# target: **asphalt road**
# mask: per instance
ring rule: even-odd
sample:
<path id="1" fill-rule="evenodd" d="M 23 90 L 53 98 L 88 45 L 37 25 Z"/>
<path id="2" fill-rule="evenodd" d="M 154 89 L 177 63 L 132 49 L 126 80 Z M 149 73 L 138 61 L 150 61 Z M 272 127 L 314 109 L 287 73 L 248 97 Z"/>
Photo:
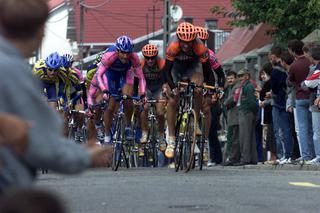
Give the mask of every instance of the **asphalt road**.
<path id="1" fill-rule="evenodd" d="M 286 212 L 290 213 L 297 212 L 320 212 L 320 171 L 311 171 L 272 169 L 257 169 L 229 168 L 217 166 L 201 171 L 194 171 L 187 173 L 180 172 L 176 173 L 173 169 L 161 168 L 149 168 L 127 169 L 121 168 L 119 172 L 114 172 L 109 169 L 92 169 L 78 176 L 68 176 L 51 173 L 39 176 L 37 185 L 58 193 L 64 201 L 70 212 L 79 213 L 105 213 L 146 212 L 150 213 L 159 212 L 163 213 L 178 212 L 238 212 L 254 213 L 261 212 Z"/>

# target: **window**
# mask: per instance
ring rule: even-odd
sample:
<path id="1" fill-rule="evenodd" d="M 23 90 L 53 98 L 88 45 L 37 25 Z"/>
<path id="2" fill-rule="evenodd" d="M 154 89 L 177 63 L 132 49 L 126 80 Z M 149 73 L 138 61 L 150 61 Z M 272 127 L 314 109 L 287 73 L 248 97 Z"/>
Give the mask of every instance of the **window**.
<path id="1" fill-rule="evenodd" d="M 205 22 L 205 27 L 210 30 L 214 30 L 218 28 L 217 23 L 218 25 L 218 20 L 216 19 L 206 19 Z"/>

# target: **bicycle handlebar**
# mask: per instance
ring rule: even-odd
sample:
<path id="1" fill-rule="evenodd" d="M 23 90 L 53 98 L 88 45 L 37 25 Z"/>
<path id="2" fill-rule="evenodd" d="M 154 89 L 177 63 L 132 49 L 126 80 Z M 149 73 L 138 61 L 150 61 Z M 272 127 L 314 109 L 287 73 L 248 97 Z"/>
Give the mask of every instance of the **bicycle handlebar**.
<path id="1" fill-rule="evenodd" d="M 184 82 L 180 81 L 177 83 L 179 88 L 179 86 L 190 86 L 194 88 L 198 88 L 205 89 L 212 91 L 214 93 L 223 94 L 223 91 L 221 90 L 217 87 L 204 84 L 202 85 L 196 85 L 196 83 L 192 82 Z"/>

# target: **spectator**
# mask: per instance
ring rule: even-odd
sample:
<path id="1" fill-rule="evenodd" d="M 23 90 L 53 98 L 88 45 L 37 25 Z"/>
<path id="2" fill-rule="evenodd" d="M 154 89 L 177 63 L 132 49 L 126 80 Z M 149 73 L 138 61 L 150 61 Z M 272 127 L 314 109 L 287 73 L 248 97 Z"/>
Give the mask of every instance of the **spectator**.
<path id="1" fill-rule="evenodd" d="M 316 165 L 320 165 L 320 107 L 319 109 L 320 94 L 320 46 L 313 46 L 315 47 L 311 47 L 308 51 L 308 57 L 309 57 L 311 61 L 312 67 L 310 70 L 309 77 L 303 83 L 311 89 L 310 102 L 310 110 L 312 115 L 313 135 L 313 139 L 316 157 L 315 158 L 311 160 L 306 162 L 307 164 Z"/>
<path id="2" fill-rule="evenodd" d="M 272 109 L 271 100 L 267 98 L 266 99 L 266 94 L 271 91 L 271 82 L 270 78 L 271 74 L 273 68 L 271 63 L 267 63 L 263 65 L 263 66 L 259 76 L 261 81 L 263 81 L 263 85 L 259 95 L 259 105 L 262 109 L 261 111 L 262 117 L 261 122 L 263 126 L 263 146 L 267 153 L 267 163 L 274 164 L 276 160 L 276 144 L 273 130 L 272 113 Z"/>
<path id="3" fill-rule="evenodd" d="M 237 86 L 236 87 L 237 81 L 237 74 L 233 71 L 229 71 L 227 74 L 227 86 L 225 89 L 225 95 L 224 106 L 227 112 L 227 143 L 226 147 L 224 151 L 224 155 L 226 160 L 224 163 L 225 166 L 230 166 L 240 161 L 240 155 L 239 132 L 239 128 L 238 107 L 236 106 L 236 102 L 234 102 L 233 95 Z"/>
<path id="4" fill-rule="evenodd" d="M 289 112 L 289 117 L 290 127 L 292 135 L 293 151 L 292 159 L 299 162 L 300 155 L 300 151 L 297 134 L 299 133 L 298 128 L 295 103 L 295 92 L 292 86 L 291 86 L 287 84 L 287 96 L 286 107 L 286 111 Z M 294 61 L 294 59 L 292 55 L 287 51 L 283 51 L 280 56 L 281 60 L 281 64 L 284 69 L 288 72 L 291 65 Z"/>
<path id="5" fill-rule="evenodd" d="M 111 155 L 110 148 L 93 147 L 89 148 L 75 144 L 69 141 L 62 136 L 61 129 L 62 122 L 58 114 L 51 109 L 43 100 L 41 93 L 40 83 L 33 77 L 30 67 L 26 62 L 24 58 L 32 56 L 33 51 L 37 49 L 41 43 L 44 32 L 44 28 L 48 15 L 48 8 L 47 1 L 41 0 L 26 0 L 22 1 L 18 0 L 0 0 L 0 65 L 1 69 L 0 76 L 0 100 L 0 111 L 13 114 L 33 124 L 28 133 L 29 145 L 24 155 L 19 156 L 7 147 L 0 147 L 0 153 L 3 163 L 0 172 L 0 190 L 4 190 L 12 187 L 18 187 L 30 185 L 35 178 L 37 169 L 40 168 L 46 168 L 64 173 L 77 173 L 82 171 L 90 166 L 101 166 L 106 164 L 105 160 L 108 156 L 103 158 L 106 154 Z"/>
<path id="6" fill-rule="evenodd" d="M 280 56 L 282 52 L 281 47 L 273 47 L 270 52 L 269 56 L 273 67 L 271 74 L 271 84 L 272 110 L 272 116 L 274 133 L 276 141 L 277 149 L 277 153 L 278 163 L 283 164 L 291 163 L 292 150 L 291 129 L 290 131 L 289 115 L 286 110 L 287 82 L 286 84 L 287 77 L 287 73 L 285 69 L 281 65 L 281 60 Z"/>
<path id="7" fill-rule="evenodd" d="M 240 90 L 239 96 L 235 95 L 235 99 L 239 108 L 239 131 L 240 153 L 240 163 L 233 164 L 236 166 L 241 166 L 249 164 L 257 164 L 257 155 L 256 144 L 255 129 L 257 108 L 256 101 L 255 91 L 254 86 L 250 81 L 249 73 L 247 69 L 243 69 L 238 72 L 238 77 L 240 82 L 240 86 L 239 90 Z"/>
<path id="8" fill-rule="evenodd" d="M 220 119 L 219 119 L 222 112 L 220 103 L 220 99 L 216 100 L 215 99 L 217 98 L 213 98 L 214 100 L 211 107 L 211 122 L 209 136 L 209 160 L 207 164 L 208 167 L 220 164 L 222 163 L 222 155 L 220 142 L 218 138 L 218 134 L 219 126 Z"/>
<path id="9" fill-rule="evenodd" d="M 304 45 L 303 41 L 296 40 L 292 40 L 288 42 L 288 49 L 290 53 L 294 56 L 295 60 L 290 67 L 289 72 L 288 81 L 293 84 L 296 96 L 296 105 L 298 129 L 299 133 L 298 135 L 299 139 L 298 141 L 300 145 L 301 163 L 313 159 L 315 155 L 314 150 L 313 139 L 312 122 L 312 118 L 311 113 L 309 110 L 309 101 L 310 93 L 309 91 L 305 91 L 301 88 L 301 84 L 306 78 L 309 72 L 310 61 L 305 56 L 302 49 Z"/>

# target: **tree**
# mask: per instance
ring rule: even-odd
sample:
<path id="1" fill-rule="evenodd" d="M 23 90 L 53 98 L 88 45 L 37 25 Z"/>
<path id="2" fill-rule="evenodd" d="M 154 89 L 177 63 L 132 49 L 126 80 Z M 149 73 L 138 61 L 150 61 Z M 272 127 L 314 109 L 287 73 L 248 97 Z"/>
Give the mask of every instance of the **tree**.
<path id="1" fill-rule="evenodd" d="M 240 27 L 256 25 L 260 23 L 267 23 L 273 28 L 269 33 L 274 37 L 276 41 L 283 42 L 293 39 L 302 39 L 314 30 L 320 27 L 320 0 L 231 0 L 234 11 L 229 11 L 223 7 L 216 6 L 211 8 L 212 13 L 232 18 L 231 25 Z"/>

